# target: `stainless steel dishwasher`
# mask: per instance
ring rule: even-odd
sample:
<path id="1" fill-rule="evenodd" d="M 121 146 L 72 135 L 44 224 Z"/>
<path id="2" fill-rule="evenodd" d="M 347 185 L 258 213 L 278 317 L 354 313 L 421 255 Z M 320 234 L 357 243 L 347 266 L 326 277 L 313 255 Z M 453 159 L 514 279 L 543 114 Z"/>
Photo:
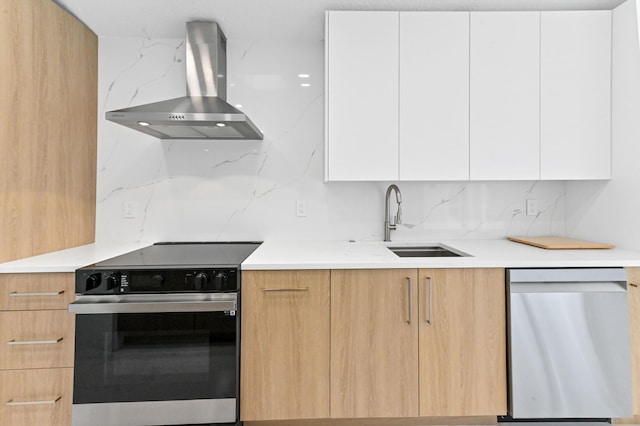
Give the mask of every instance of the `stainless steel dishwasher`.
<path id="1" fill-rule="evenodd" d="M 557 418 L 599 418 L 630 417 L 632 413 L 632 394 L 626 271 L 621 268 L 581 268 L 577 269 L 507 269 L 509 312 L 509 412 L 514 419 Z"/>

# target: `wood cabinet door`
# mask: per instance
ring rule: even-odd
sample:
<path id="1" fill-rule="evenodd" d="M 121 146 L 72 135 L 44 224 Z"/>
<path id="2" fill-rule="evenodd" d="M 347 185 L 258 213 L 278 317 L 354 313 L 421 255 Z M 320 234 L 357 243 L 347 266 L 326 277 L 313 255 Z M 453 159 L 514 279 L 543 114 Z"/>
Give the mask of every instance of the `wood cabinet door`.
<path id="1" fill-rule="evenodd" d="M 541 122 L 541 179 L 611 179 L 611 10 L 601 11 L 551 11 L 541 12 Z"/>
<path id="2" fill-rule="evenodd" d="M 399 119 L 399 180 L 469 180 L 469 12 L 400 12 Z"/>
<path id="3" fill-rule="evenodd" d="M 329 332 L 330 292 L 329 271 L 244 271 L 241 293 L 242 304 L 241 333 L 241 420 L 269 420 L 329 418 L 329 375 L 330 343 Z"/>
<path id="4" fill-rule="evenodd" d="M 75 273 L 23 273 L 21 274 L 0 274 L 0 310 L 22 311 L 27 310 L 47 310 L 52 309 L 67 310 L 68 306 L 75 298 Z"/>
<path id="5" fill-rule="evenodd" d="M 0 312 L 0 370 L 11 369 L 39 368 L 72 367 L 74 362 L 74 343 L 75 315 L 63 310 L 50 310 L 48 311 L 10 311 Z"/>
<path id="6" fill-rule="evenodd" d="M 507 410 L 507 387 L 505 277 L 503 269 L 426 269 L 419 271 L 419 340 L 420 416 L 468 416 L 505 415 Z"/>
<path id="7" fill-rule="evenodd" d="M 540 122 L 539 100 L 540 12 L 471 12 L 470 29 L 470 180 L 536 180 L 540 178 L 539 164 L 540 148 L 539 130 Z"/>
<path id="8" fill-rule="evenodd" d="M 73 374 L 73 368 L 59 368 L 55 369 L 40 369 L 0 371 L 0 398 L 2 398 L 0 406 L 0 424 L 15 426 L 67 426 L 71 425 Z"/>
<path id="9" fill-rule="evenodd" d="M 398 180 L 398 12 L 372 11 L 328 11 L 326 15 L 326 49 L 325 144 L 325 180 L 332 181 Z"/>
<path id="10" fill-rule="evenodd" d="M 629 311 L 631 339 L 630 337 L 632 369 L 632 377 L 634 409 L 634 419 L 633 423 L 640 421 L 640 286 L 640 268 L 627 268 L 628 278 L 628 291 Z"/>
<path id="11" fill-rule="evenodd" d="M 417 370 L 418 362 L 417 307 L 415 303 L 417 292 L 417 270 L 331 270 L 331 418 L 408 417 L 416 417 L 418 413 L 418 383 Z"/>

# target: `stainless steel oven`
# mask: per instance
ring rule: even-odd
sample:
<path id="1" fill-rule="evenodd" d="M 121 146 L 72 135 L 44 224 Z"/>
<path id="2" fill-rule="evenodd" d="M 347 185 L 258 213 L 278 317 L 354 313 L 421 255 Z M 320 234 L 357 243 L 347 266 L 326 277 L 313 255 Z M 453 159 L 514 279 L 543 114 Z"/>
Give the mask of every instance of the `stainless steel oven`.
<path id="1" fill-rule="evenodd" d="M 174 243 L 154 246 L 76 271 L 77 300 L 68 307 L 76 316 L 76 337 L 72 425 L 121 426 L 199 424 L 234 424 L 238 423 L 239 326 L 238 291 L 240 279 L 239 264 L 259 243 L 178 244 Z M 236 264 L 231 264 L 230 259 L 234 255 Z"/>

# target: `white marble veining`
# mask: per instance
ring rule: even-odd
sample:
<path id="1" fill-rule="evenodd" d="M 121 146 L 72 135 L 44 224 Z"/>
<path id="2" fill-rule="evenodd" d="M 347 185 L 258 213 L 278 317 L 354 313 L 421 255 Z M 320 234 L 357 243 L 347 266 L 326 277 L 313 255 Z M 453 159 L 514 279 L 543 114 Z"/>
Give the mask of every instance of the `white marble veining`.
<path id="1" fill-rule="evenodd" d="M 99 115 L 96 242 L 121 242 L 183 240 L 382 240 L 383 231 L 384 193 L 389 182 L 341 182 L 323 183 L 324 48 L 323 41 L 265 40 L 228 40 L 228 102 L 241 107 L 264 133 L 264 141 L 162 141 L 105 120 L 106 111 L 185 95 L 184 46 L 182 39 L 156 39 L 121 37 L 101 37 L 99 49 Z M 500 238 L 509 235 L 565 235 L 565 184 L 561 182 L 528 182 L 519 182 L 399 183 L 403 196 L 403 222 L 393 234 L 393 238 L 410 240 L 451 238 L 460 239 Z M 131 200 L 137 204 L 137 218 L 123 218 L 123 203 Z M 540 211 L 535 217 L 524 214 L 526 199 L 537 199 Z M 297 217 L 295 213 L 296 200 L 307 201 L 308 217 Z M 310 74 L 309 78 L 300 78 L 298 74 Z"/>

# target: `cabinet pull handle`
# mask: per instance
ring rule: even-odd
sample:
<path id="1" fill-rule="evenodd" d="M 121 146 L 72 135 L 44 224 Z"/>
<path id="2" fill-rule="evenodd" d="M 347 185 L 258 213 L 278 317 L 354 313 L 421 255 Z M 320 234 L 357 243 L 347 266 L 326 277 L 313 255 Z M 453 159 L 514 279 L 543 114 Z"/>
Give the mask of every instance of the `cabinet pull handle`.
<path id="1" fill-rule="evenodd" d="M 412 313 L 411 296 L 411 279 L 410 277 L 406 277 L 407 282 L 407 286 L 408 306 L 408 317 L 407 322 L 410 326 L 411 322 Z"/>
<path id="2" fill-rule="evenodd" d="M 52 296 L 59 296 L 65 293 L 64 289 L 59 291 L 55 292 L 20 292 L 14 291 L 10 293 L 9 294 L 10 297 L 31 297 Z"/>
<path id="3" fill-rule="evenodd" d="M 432 280 L 431 276 L 426 278 L 428 285 L 428 291 L 427 314 L 426 323 L 431 324 L 432 322 Z"/>
<path id="4" fill-rule="evenodd" d="M 630 286 L 635 287 L 637 288 L 638 286 L 638 284 L 633 283 L 629 283 Z"/>
<path id="5" fill-rule="evenodd" d="M 63 341 L 63 337 L 61 337 L 55 340 L 45 340 L 23 341 L 16 341 L 15 339 L 8 341 L 7 342 L 8 345 L 32 345 L 51 344 L 55 344 L 59 343 Z"/>
<path id="6" fill-rule="evenodd" d="M 60 399 L 61 401 L 62 396 L 58 396 L 58 397 L 52 400 L 27 401 L 15 401 L 11 399 L 4 404 L 7 406 L 17 406 L 40 405 L 49 405 L 56 404 Z"/>
<path id="7" fill-rule="evenodd" d="M 298 292 L 307 291 L 310 289 L 307 287 L 303 287 L 299 288 L 262 288 L 261 290 L 264 292 Z"/>

